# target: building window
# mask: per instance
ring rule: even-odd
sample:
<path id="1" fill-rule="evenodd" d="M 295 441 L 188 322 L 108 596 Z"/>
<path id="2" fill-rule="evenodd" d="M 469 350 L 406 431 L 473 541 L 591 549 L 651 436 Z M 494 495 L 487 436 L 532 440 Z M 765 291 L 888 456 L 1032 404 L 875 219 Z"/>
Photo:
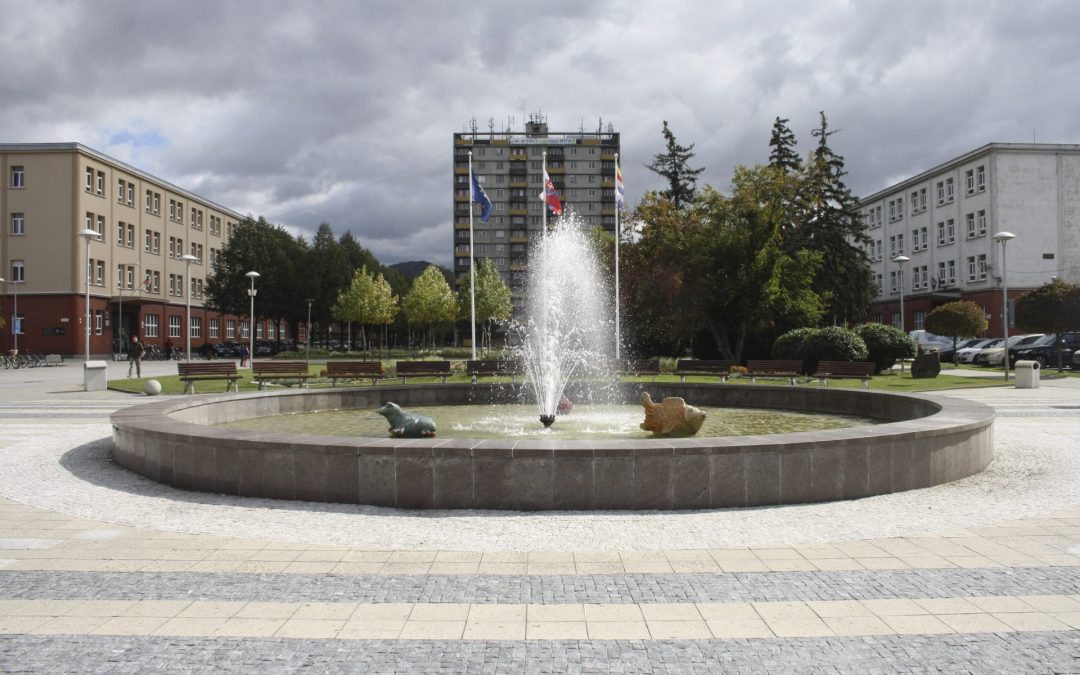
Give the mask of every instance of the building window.
<path id="1" fill-rule="evenodd" d="M 126 273 L 126 287 L 130 289 L 134 288 L 135 282 L 135 266 L 127 266 Z"/>
<path id="2" fill-rule="evenodd" d="M 979 281 L 987 279 L 987 266 L 985 253 L 980 255 L 967 257 L 968 271 L 968 281 Z"/>
<path id="3" fill-rule="evenodd" d="M 101 171 L 97 171 L 96 176 L 96 194 L 102 196 L 104 195 L 105 174 Z"/>
<path id="4" fill-rule="evenodd" d="M 954 178 L 947 178 L 945 181 L 945 197 L 947 202 L 952 202 L 954 199 L 955 190 L 954 192 Z"/>
<path id="5" fill-rule="evenodd" d="M 94 333 L 99 336 L 103 334 L 104 316 L 104 312 L 100 310 L 94 310 Z"/>
<path id="6" fill-rule="evenodd" d="M 220 330 L 220 320 L 216 318 L 210 318 L 209 321 L 209 337 L 212 339 L 218 339 Z"/>
<path id="7" fill-rule="evenodd" d="M 981 192 L 985 191 L 986 185 L 986 177 L 985 166 L 981 165 L 975 168 L 975 183 L 976 191 Z"/>
<path id="8" fill-rule="evenodd" d="M 980 210 L 976 213 L 976 217 L 975 219 L 977 236 L 984 236 L 987 234 L 986 219 L 986 214 L 985 210 Z"/>
<path id="9" fill-rule="evenodd" d="M 192 338 L 201 338 L 201 317 L 191 317 L 190 333 Z"/>
<path id="10" fill-rule="evenodd" d="M 153 195 L 153 207 L 152 212 L 155 216 L 160 214 L 160 207 L 161 197 L 160 193 L 155 192 Z"/>
<path id="11" fill-rule="evenodd" d="M 235 338 L 236 328 L 236 324 L 235 320 L 231 319 L 226 319 L 226 338 L 231 339 Z"/>
<path id="12" fill-rule="evenodd" d="M 135 185 L 132 183 L 128 183 L 127 188 L 127 200 L 126 202 L 128 206 L 133 206 L 134 202 L 134 197 Z"/>
<path id="13" fill-rule="evenodd" d="M 94 176 L 94 169 L 88 166 L 85 170 L 85 185 L 84 187 L 86 192 L 91 193 L 93 192 Z"/>
<path id="14" fill-rule="evenodd" d="M 944 181 L 940 181 L 936 183 L 937 202 L 939 206 L 945 203 L 945 192 Z"/>
<path id="15" fill-rule="evenodd" d="M 174 315 L 169 317 L 169 338 L 181 338 L 181 316 Z"/>
<path id="16" fill-rule="evenodd" d="M 144 318 L 144 333 L 146 337 L 159 337 L 159 316 L 156 314 L 147 314 Z"/>
<path id="17" fill-rule="evenodd" d="M 263 323 L 261 322 L 256 324 L 255 328 L 256 334 L 256 339 L 263 339 Z"/>
<path id="18" fill-rule="evenodd" d="M 918 310 L 914 312 L 915 330 L 923 330 L 927 313 L 927 310 Z"/>
<path id="19" fill-rule="evenodd" d="M 117 266 L 117 274 L 116 281 L 118 289 L 122 289 L 124 285 L 124 280 L 125 266 L 121 264 Z"/>
<path id="20" fill-rule="evenodd" d="M 241 337 L 246 340 L 250 334 L 250 326 L 248 320 L 241 321 Z"/>
<path id="21" fill-rule="evenodd" d="M 148 214 L 152 212 L 152 190 L 145 190 L 145 210 Z"/>
<path id="22" fill-rule="evenodd" d="M 23 166 L 12 166 L 10 174 L 11 175 L 10 188 L 19 189 L 25 188 L 25 172 Z"/>
<path id="23" fill-rule="evenodd" d="M 170 272 L 169 277 L 169 289 L 168 291 L 170 296 L 176 295 L 176 275 Z"/>
<path id="24" fill-rule="evenodd" d="M 11 235 L 25 235 L 25 217 L 23 213 L 12 213 L 11 218 Z"/>
<path id="25" fill-rule="evenodd" d="M 119 179 L 117 186 L 117 202 L 123 203 L 125 198 L 126 190 L 126 184 L 123 179 Z"/>
<path id="26" fill-rule="evenodd" d="M 974 170 L 967 170 L 965 173 L 965 178 L 966 194 L 971 195 L 975 193 L 975 183 Z"/>
<path id="27" fill-rule="evenodd" d="M 897 271 L 893 270 L 894 271 L 890 271 L 890 293 L 896 293 L 898 289 L 898 276 Z"/>
<path id="28" fill-rule="evenodd" d="M 880 297 L 883 293 L 883 274 L 875 274 L 876 286 L 876 295 Z"/>
<path id="29" fill-rule="evenodd" d="M 23 260 L 14 260 L 11 264 L 11 281 L 18 283 L 25 282 L 25 265 Z"/>
<path id="30" fill-rule="evenodd" d="M 160 272 L 154 270 L 153 275 L 153 293 L 160 294 Z"/>
<path id="31" fill-rule="evenodd" d="M 105 270 L 105 261 L 95 261 L 95 273 L 96 285 L 104 286 Z"/>

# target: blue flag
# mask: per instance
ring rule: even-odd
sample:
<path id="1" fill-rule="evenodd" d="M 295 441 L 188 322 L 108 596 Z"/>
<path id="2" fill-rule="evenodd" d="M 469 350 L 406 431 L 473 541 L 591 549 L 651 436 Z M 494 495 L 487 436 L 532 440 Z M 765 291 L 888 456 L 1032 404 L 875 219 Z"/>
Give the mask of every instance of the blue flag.
<path id="1" fill-rule="evenodd" d="M 487 196 L 479 182 L 478 177 L 474 174 L 472 177 L 472 201 L 481 204 L 482 210 L 480 218 L 483 223 L 488 222 L 493 209 L 493 205 L 491 201 Z"/>

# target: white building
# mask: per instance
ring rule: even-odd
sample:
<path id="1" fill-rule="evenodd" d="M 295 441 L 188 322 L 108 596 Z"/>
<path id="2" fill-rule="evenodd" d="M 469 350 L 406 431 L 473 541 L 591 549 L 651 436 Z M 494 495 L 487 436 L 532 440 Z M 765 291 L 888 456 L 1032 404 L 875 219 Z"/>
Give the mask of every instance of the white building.
<path id="1" fill-rule="evenodd" d="M 1005 245 L 1007 282 L 1010 304 L 1018 296 L 1057 277 L 1080 283 L 1080 145 L 1022 144 L 991 143 L 862 199 L 861 208 L 872 243 L 866 248 L 878 287 L 878 299 L 871 311 L 871 320 L 899 326 L 901 289 L 904 301 L 904 329 L 921 329 L 927 313 L 939 304 L 960 299 L 974 301 L 986 310 L 990 323 L 988 335 L 1002 334 L 1002 246 L 991 238 L 1001 231 L 1017 235 Z M 911 258 L 902 265 L 892 261 L 898 256 Z"/>

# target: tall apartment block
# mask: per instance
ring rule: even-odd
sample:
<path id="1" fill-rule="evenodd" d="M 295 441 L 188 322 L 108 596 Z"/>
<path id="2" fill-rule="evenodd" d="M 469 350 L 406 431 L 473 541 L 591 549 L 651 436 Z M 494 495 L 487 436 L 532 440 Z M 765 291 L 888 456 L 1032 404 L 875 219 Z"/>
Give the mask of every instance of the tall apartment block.
<path id="1" fill-rule="evenodd" d="M 543 115 L 531 115 L 523 132 L 467 132 L 454 134 L 454 271 L 458 285 L 469 282 L 469 210 L 473 207 L 474 255 L 478 265 L 486 257 L 494 262 L 513 293 L 515 308 L 520 309 L 523 298 L 529 243 L 543 228 L 542 180 L 543 155 L 546 151 L 547 168 L 564 210 L 574 210 L 589 226 L 602 226 L 613 232 L 615 227 L 615 156 L 619 151 L 619 134 L 613 131 L 550 133 Z M 472 169 L 493 204 L 493 211 L 488 223 L 480 223 L 480 205 L 470 205 L 469 152 L 472 151 Z"/>
<path id="2" fill-rule="evenodd" d="M 900 293 L 904 298 L 904 326 L 907 330 L 922 329 L 927 313 L 937 305 L 956 300 L 970 300 L 983 307 L 989 320 L 988 335 L 1002 335 L 1002 284 L 1007 281 L 1010 309 L 1016 297 L 1057 277 L 1080 283 L 1080 145 L 992 143 L 861 199 L 862 212 L 872 243 L 866 248 L 877 283 L 878 299 L 871 312 L 874 321 L 900 326 Z M 1005 245 L 1006 265 L 1002 263 L 1002 245 L 992 239 L 1000 231 L 1017 235 Z M 894 261 L 899 255 L 911 259 L 903 264 Z"/>
<path id="3" fill-rule="evenodd" d="M 205 281 L 219 252 L 242 215 L 78 143 L 43 144 L 0 144 L 0 213 L 3 219 L 2 245 L 2 313 L 8 324 L 2 331 L 1 349 L 18 348 L 37 352 L 82 355 L 85 341 L 86 289 L 89 284 L 91 327 L 90 352 L 97 355 L 113 353 L 135 333 L 151 344 L 185 345 L 183 326 L 189 292 L 192 311 L 189 329 L 193 348 L 203 344 L 247 337 L 247 320 L 206 311 L 203 306 Z M 97 238 L 83 238 L 77 233 L 87 228 L 97 231 Z M 184 255 L 194 256 L 194 261 L 181 260 Z"/>

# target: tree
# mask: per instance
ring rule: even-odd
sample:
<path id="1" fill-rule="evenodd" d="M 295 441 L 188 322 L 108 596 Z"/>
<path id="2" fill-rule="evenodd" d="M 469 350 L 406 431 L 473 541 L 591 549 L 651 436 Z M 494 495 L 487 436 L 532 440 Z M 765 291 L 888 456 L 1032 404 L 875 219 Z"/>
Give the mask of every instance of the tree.
<path id="1" fill-rule="evenodd" d="M 383 349 L 386 349 L 386 335 L 387 327 L 393 323 L 399 311 L 398 302 L 398 297 L 394 292 L 390 283 L 380 272 L 374 280 L 370 323 L 383 326 Z"/>
<path id="2" fill-rule="evenodd" d="M 976 303 L 969 301 L 954 301 L 936 307 L 927 314 L 925 321 L 925 328 L 928 332 L 940 335 L 951 336 L 953 340 L 954 364 L 956 357 L 956 343 L 958 338 L 965 337 L 974 337 L 986 331 L 988 324 L 984 311 Z"/>
<path id="3" fill-rule="evenodd" d="M 820 127 L 812 132 L 819 142 L 808 160 L 793 205 L 788 210 L 793 222 L 786 237 L 785 246 L 788 251 L 807 249 L 820 252 L 824 267 L 815 278 L 814 289 L 826 303 L 826 311 L 834 323 L 859 321 L 865 317 L 874 298 L 875 289 L 864 247 L 869 242 L 858 206 L 858 202 L 844 183 L 844 158 L 831 149 L 828 140 L 837 131 L 829 131 L 826 115 L 820 112 Z"/>
<path id="4" fill-rule="evenodd" d="M 513 309 L 511 292 L 491 259 L 483 258 L 477 268 L 475 282 L 476 321 L 482 328 L 481 345 L 486 345 L 485 349 L 491 349 L 491 334 L 494 323 L 507 320 L 511 317 Z M 458 296 L 458 305 L 462 319 L 471 321 L 470 308 L 471 297 L 469 284 L 462 284 Z"/>
<path id="5" fill-rule="evenodd" d="M 777 117 L 774 122 L 769 145 L 772 148 L 770 152 L 769 166 L 789 174 L 798 172 L 802 166 L 801 160 L 795 149 L 796 141 L 794 134 L 787 125 L 789 119 Z"/>
<path id="6" fill-rule="evenodd" d="M 868 323 L 856 327 L 855 331 L 864 341 L 869 351 L 868 358 L 875 363 L 876 371 L 880 372 L 890 369 L 898 360 L 913 358 L 916 354 L 916 348 L 912 339 L 905 333 L 898 328 L 876 323 Z"/>
<path id="7" fill-rule="evenodd" d="M 430 341 L 433 348 L 435 344 L 435 326 L 440 323 L 453 321 L 458 311 L 455 295 L 440 270 L 435 265 L 429 265 L 421 275 L 415 280 L 411 289 L 404 299 L 402 306 L 403 313 L 410 322 L 428 327 Z"/>
<path id="8" fill-rule="evenodd" d="M 312 310 L 312 317 L 314 321 L 329 328 L 333 307 L 340 292 L 348 287 L 355 271 L 349 265 L 349 261 L 341 247 L 335 238 L 331 226 L 327 223 L 322 223 L 318 229 L 305 262 L 311 280 L 307 297 L 313 299 Z"/>
<path id="9" fill-rule="evenodd" d="M 687 163 L 694 155 L 693 151 L 694 144 L 687 146 L 679 146 L 665 119 L 663 123 L 662 133 L 666 141 L 666 153 L 656 154 L 653 163 L 645 166 L 668 180 L 669 188 L 661 193 L 679 209 L 693 200 L 696 190 L 696 180 L 698 175 L 703 172 L 704 168 L 691 169 Z"/>
<path id="10" fill-rule="evenodd" d="M 1037 332 L 1057 335 L 1058 365 L 1060 371 L 1064 367 L 1061 350 L 1062 343 L 1061 336 L 1066 332 L 1080 330 L 1080 284 L 1071 284 L 1059 278 L 1055 279 L 1019 297 L 1015 304 L 1015 320 L 1016 324 Z"/>
<path id="11" fill-rule="evenodd" d="M 358 322 L 361 333 L 361 343 L 365 349 L 371 348 L 365 328 L 366 325 L 384 325 L 392 323 L 397 313 L 397 299 L 381 272 L 377 277 L 369 272 L 366 265 L 356 270 L 349 287 L 340 293 L 332 309 L 332 315 L 335 320 L 349 323 Z"/>

